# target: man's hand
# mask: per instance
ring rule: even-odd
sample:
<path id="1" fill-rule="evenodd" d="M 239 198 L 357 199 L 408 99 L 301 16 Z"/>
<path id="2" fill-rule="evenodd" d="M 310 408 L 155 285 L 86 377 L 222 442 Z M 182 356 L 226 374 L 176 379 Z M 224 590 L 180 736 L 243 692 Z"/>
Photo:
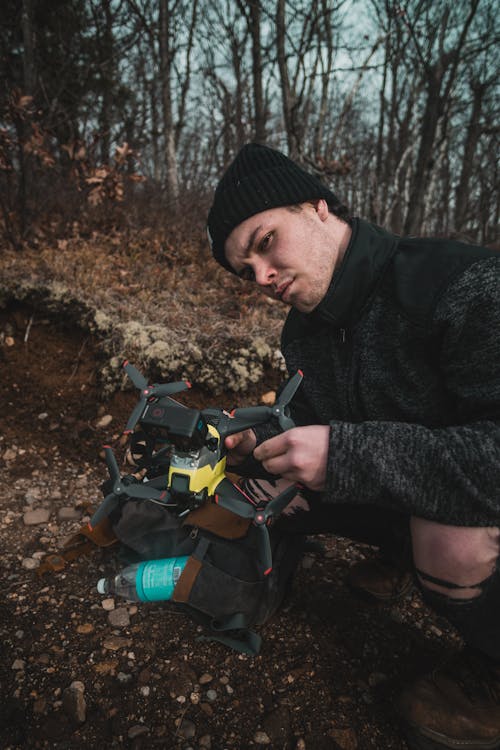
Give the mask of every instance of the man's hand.
<path id="1" fill-rule="evenodd" d="M 255 434 L 252 429 L 250 429 L 228 436 L 225 440 L 225 445 L 228 450 L 227 459 L 228 465 L 235 466 L 243 462 L 253 451 L 257 442 Z"/>
<path id="2" fill-rule="evenodd" d="M 272 474 L 280 475 L 289 480 L 300 483 L 313 490 L 320 491 L 325 488 L 330 426 L 314 425 L 293 428 L 260 444 L 254 451 L 254 457 L 261 462 L 265 469 Z"/>

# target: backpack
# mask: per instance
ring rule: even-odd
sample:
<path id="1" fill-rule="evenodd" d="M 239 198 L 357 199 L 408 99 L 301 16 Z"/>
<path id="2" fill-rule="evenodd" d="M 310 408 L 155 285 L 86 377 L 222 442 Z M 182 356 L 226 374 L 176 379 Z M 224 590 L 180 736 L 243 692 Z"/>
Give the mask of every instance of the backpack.
<path id="1" fill-rule="evenodd" d="M 265 575 L 259 556 L 260 546 L 259 531 L 252 522 L 212 502 L 207 502 L 182 517 L 149 500 L 123 500 L 110 516 L 113 532 L 121 543 L 121 557 L 126 563 L 188 555 L 189 559 L 175 587 L 172 599 L 163 603 L 166 607 L 180 610 L 203 627 L 204 635 L 199 639 L 217 641 L 243 653 L 254 655 L 259 654 L 262 638 L 252 629 L 264 624 L 276 611 L 284 599 L 305 546 L 306 537 L 301 535 L 287 535 L 280 531 L 279 521 L 269 529 L 273 565 L 271 571 Z"/>

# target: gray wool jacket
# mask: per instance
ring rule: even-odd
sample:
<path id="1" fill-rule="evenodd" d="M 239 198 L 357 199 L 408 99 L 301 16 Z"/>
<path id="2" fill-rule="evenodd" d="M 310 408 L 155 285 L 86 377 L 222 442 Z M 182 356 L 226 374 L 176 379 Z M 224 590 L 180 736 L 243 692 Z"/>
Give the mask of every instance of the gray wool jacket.
<path id="1" fill-rule="evenodd" d="M 290 408 L 296 424 L 330 424 L 327 484 L 322 500 L 330 503 L 373 504 L 449 524 L 467 526 L 500 526 L 500 252 L 442 239 L 400 238 L 358 218 L 354 220 L 351 242 L 324 298 L 310 315 L 291 309 L 282 334 L 282 350 L 290 374 L 301 368 L 305 378 Z M 277 432 L 271 426 L 256 428 L 258 443 Z"/>

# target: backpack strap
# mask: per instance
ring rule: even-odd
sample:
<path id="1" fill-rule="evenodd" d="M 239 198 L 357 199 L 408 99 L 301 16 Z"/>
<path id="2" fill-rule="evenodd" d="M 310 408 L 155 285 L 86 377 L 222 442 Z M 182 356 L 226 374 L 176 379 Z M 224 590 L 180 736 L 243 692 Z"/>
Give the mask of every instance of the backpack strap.
<path id="1" fill-rule="evenodd" d="M 209 635 L 198 636 L 196 641 L 212 641 L 219 642 L 239 652 L 252 656 L 257 655 L 260 651 L 262 640 L 260 635 L 246 627 L 246 617 L 241 613 L 236 613 L 223 619 L 214 620 L 210 623 L 210 627 L 213 632 Z M 224 635 L 224 631 L 234 631 L 231 635 Z"/>
<path id="2" fill-rule="evenodd" d="M 251 523 L 251 519 L 245 519 L 215 503 L 207 502 L 189 513 L 184 520 L 183 525 L 195 526 L 205 530 L 223 538 L 233 540 L 245 537 Z"/>
<path id="3" fill-rule="evenodd" d="M 210 635 L 200 636 L 196 640 L 203 641 L 217 641 L 241 653 L 254 656 L 259 653 L 262 641 L 261 637 L 247 627 L 247 618 L 243 613 L 239 612 L 222 618 L 212 619 L 203 623 L 210 632 Z M 172 600 L 177 603 L 189 605 L 189 599 L 193 585 L 201 569 L 203 559 L 210 545 L 210 540 L 202 536 L 199 540 L 195 550 L 189 558 L 174 589 Z M 232 631 L 230 635 L 224 635 L 226 631 Z"/>
<path id="4" fill-rule="evenodd" d="M 173 592 L 172 601 L 179 603 L 188 603 L 192 588 L 202 566 L 202 562 L 210 543 L 207 538 L 201 536 L 195 549 L 189 558 L 178 580 Z"/>
<path id="5" fill-rule="evenodd" d="M 112 529 L 110 519 L 105 516 L 96 526 L 92 528 L 87 524 L 83 525 L 78 532 L 70 537 L 65 543 L 62 551 L 58 554 L 53 554 L 46 556 L 43 562 L 37 569 L 37 575 L 40 576 L 47 572 L 60 572 L 65 568 L 67 563 L 81 556 L 88 554 L 97 547 L 107 547 L 115 544 L 118 540 Z"/>

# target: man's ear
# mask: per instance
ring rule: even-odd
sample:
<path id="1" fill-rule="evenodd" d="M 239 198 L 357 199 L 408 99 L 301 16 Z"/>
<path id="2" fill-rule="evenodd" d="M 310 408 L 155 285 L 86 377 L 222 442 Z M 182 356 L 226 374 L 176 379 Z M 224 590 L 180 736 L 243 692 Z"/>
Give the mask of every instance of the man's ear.
<path id="1" fill-rule="evenodd" d="M 314 202 L 315 204 L 315 208 L 319 218 L 324 222 L 328 217 L 329 213 L 329 209 L 328 204 L 325 199 L 318 199 Z"/>

